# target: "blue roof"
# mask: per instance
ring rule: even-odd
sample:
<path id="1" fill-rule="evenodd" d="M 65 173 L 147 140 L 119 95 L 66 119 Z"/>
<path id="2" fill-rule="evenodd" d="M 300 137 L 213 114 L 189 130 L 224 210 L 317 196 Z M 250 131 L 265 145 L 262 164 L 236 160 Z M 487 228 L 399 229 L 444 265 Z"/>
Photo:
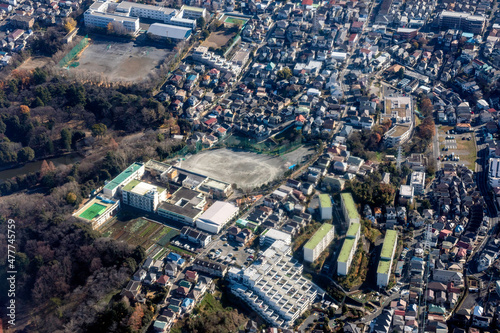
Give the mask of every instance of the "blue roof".
<path id="1" fill-rule="evenodd" d="M 185 261 L 184 259 L 180 258 L 177 260 L 177 262 L 179 265 L 183 265 Z"/>
<path id="2" fill-rule="evenodd" d="M 192 81 L 196 80 L 196 75 L 192 74 L 188 76 L 188 80 Z"/>
<path id="3" fill-rule="evenodd" d="M 194 300 L 189 298 L 185 298 L 182 303 L 183 308 L 184 307 L 187 307 L 191 305 L 193 302 L 194 304 Z"/>
<path id="4" fill-rule="evenodd" d="M 173 252 L 170 252 L 167 257 L 167 259 L 175 262 L 179 260 L 180 258 L 181 260 L 181 255 L 178 254 Z"/>
<path id="5" fill-rule="evenodd" d="M 475 35 L 472 33 L 463 32 L 462 35 L 462 37 L 471 38 Z"/>

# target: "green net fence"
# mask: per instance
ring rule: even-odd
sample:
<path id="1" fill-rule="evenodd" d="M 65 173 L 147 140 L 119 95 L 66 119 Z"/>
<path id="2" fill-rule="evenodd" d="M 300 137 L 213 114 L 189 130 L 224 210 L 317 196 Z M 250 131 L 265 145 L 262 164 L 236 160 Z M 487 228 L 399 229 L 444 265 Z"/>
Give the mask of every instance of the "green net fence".
<path id="1" fill-rule="evenodd" d="M 74 47 L 62 58 L 58 64 L 58 66 L 62 68 L 67 66 L 89 43 L 89 38 L 86 36 Z"/>

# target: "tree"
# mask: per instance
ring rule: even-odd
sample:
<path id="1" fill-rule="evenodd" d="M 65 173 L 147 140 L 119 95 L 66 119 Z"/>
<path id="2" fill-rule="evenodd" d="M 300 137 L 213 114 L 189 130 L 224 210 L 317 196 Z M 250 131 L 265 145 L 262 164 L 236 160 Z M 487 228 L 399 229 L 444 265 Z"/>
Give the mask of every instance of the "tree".
<path id="1" fill-rule="evenodd" d="M 100 123 L 92 126 L 92 136 L 95 137 L 101 137 L 101 138 L 105 135 L 107 130 L 107 126 L 104 124 Z"/>
<path id="2" fill-rule="evenodd" d="M 204 29 L 206 22 L 203 16 L 201 16 L 196 20 L 197 24 L 197 27 L 201 29 Z"/>
<path id="3" fill-rule="evenodd" d="M 46 82 L 47 78 L 47 72 L 37 67 L 33 72 L 33 79 L 34 83 L 38 85 Z"/>
<path id="4" fill-rule="evenodd" d="M 20 162 L 22 163 L 30 161 L 34 159 L 35 155 L 35 153 L 33 149 L 29 147 L 23 147 L 18 153 L 18 162 Z"/>
<path id="5" fill-rule="evenodd" d="M 69 151 L 71 150 L 71 146 L 72 138 L 71 132 L 66 128 L 65 128 L 61 130 L 61 145 L 62 149 Z"/>
<path id="6" fill-rule="evenodd" d="M 422 114 L 426 117 L 432 116 L 433 109 L 433 105 L 431 101 L 428 97 L 423 97 L 420 101 L 420 110 Z"/>
<path id="7" fill-rule="evenodd" d="M 26 115 L 29 116 L 30 112 L 30 108 L 26 105 L 20 105 L 20 110 L 22 115 Z"/>
<path id="8" fill-rule="evenodd" d="M 205 30 L 202 31 L 201 35 L 203 39 L 207 39 L 209 37 L 210 33 L 209 31 L 205 29 Z"/>
<path id="9" fill-rule="evenodd" d="M 403 67 L 401 67 L 397 73 L 398 77 L 401 79 L 405 78 L 404 77 L 404 73 L 405 71 Z"/>
<path id="10" fill-rule="evenodd" d="M 75 193 L 71 192 L 69 192 L 66 196 L 66 200 L 69 204 L 74 205 L 76 202 L 77 201 L 77 197 Z"/>
<path id="11" fill-rule="evenodd" d="M 292 72 L 289 67 L 284 67 L 284 68 L 278 71 L 277 73 L 277 77 L 278 81 L 285 80 L 286 80 L 292 76 Z"/>
<path id="12" fill-rule="evenodd" d="M 65 30 L 69 33 L 70 32 L 74 30 L 77 24 L 75 20 L 74 19 L 70 17 L 71 18 L 66 19 L 64 25 Z"/>

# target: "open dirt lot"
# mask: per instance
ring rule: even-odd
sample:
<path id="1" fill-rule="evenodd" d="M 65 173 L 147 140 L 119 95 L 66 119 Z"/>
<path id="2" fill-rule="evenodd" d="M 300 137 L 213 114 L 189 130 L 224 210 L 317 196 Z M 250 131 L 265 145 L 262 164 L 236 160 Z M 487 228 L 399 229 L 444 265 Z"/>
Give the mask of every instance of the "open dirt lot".
<path id="1" fill-rule="evenodd" d="M 290 166 L 301 162 L 305 155 L 315 153 L 309 148 L 302 147 L 280 157 L 275 157 L 264 154 L 258 154 L 250 152 L 228 149 L 220 149 L 205 151 L 189 157 L 182 163 L 182 167 L 189 170 L 230 183 L 236 183 L 240 188 L 249 189 L 259 186 L 275 179 L 284 173 Z"/>
<path id="2" fill-rule="evenodd" d="M 132 42 L 119 42 L 100 39 L 93 39 L 91 43 L 83 52 L 78 60 L 79 66 L 69 70 L 75 73 L 92 74 L 97 76 L 101 75 L 108 80 L 116 82 L 121 81 L 140 81 L 146 78 L 148 73 L 152 71 L 161 61 L 165 59 L 170 51 L 147 46 L 137 46 Z"/>
<path id="3" fill-rule="evenodd" d="M 202 46 L 208 47 L 212 47 L 216 49 L 225 45 L 235 34 L 235 33 L 230 31 L 227 29 L 222 29 L 222 30 L 211 33 L 209 37 L 202 43 Z"/>

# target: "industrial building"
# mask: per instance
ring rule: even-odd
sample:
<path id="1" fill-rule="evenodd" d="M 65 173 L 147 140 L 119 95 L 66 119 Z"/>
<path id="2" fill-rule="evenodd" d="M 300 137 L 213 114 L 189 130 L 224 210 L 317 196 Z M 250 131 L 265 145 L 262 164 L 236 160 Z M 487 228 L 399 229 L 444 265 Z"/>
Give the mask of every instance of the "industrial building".
<path id="1" fill-rule="evenodd" d="M 230 282 L 230 289 L 233 294 L 242 300 L 263 319 L 272 326 L 283 328 L 293 327 L 295 322 L 311 305 L 315 301 L 319 288 L 301 275 L 304 267 L 291 256 L 291 248 L 280 240 L 271 245 L 263 254 L 260 259 L 249 266 L 241 269 L 234 267 L 230 268 L 227 277 Z"/>
<path id="2" fill-rule="evenodd" d="M 397 244 L 398 235 L 397 231 L 393 230 L 387 230 L 381 252 L 379 263 L 377 270 L 377 286 L 384 287 L 388 285 L 391 273 L 393 258 L 396 250 Z"/>
<path id="3" fill-rule="evenodd" d="M 225 225 L 233 219 L 239 212 L 239 208 L 230 203 L 221 201 L 216 201 L 213 205 L 204 212 L 196 221 L 196 225 L 199 229 L 215 234 L 219 233 Z"/>
<path id="4" fill-rule="evenodd" d="M 344 276 L 348 274 L 352 260 L 356 251 L 360 234 L 361 224 L 354 222 L 350 226 L 346 234 L 345 240 L 338 257 L 337 262 L 337 274 Z"/>
<path id="5" fill-rule="evenodd" d="M 305 245 L 303 249 L 304 253 L 304 261 L 309 262 L 314 262 L 325 249 L 330 245 L 334 238 L 334 225 L 325 223 L 319 228 Z"/>
<path id="6" fill-rule="evenodd" d="M 321 194 L 317 197 L 319 197 L 320 205 L 320 215 L 322 220 L 328 220 L 332 219 L 332 212 L 333 208 L 332 206 L 331 197 L 327 194 Z"/>
<path id="7" fill-rule="evenodd" d="M 341 205 L 344 217 L 348 225 L 350 225 L 353 223 L 360 223 L 360 217 L 353 199 L 351 193 L 341 193 Z"/>

